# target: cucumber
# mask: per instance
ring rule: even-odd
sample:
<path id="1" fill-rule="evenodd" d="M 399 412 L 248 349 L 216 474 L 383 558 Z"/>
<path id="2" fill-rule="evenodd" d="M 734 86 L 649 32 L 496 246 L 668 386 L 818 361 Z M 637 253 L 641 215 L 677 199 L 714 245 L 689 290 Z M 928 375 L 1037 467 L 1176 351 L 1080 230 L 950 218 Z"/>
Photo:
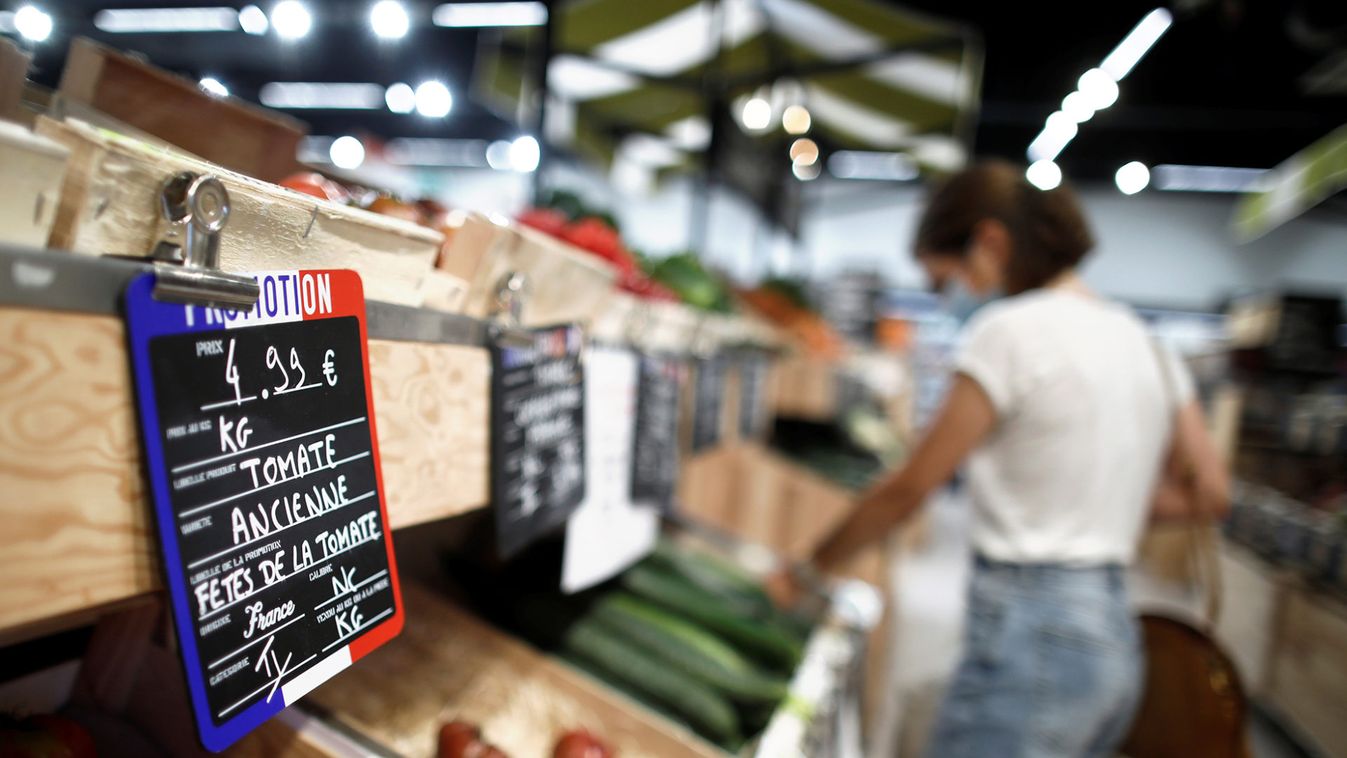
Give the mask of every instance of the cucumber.
<path id="1" fill-rule="evenodd" d="M 603 678 L 633 689 L 675 713 L 692 728 L 717 743 L 732 744 L 740 740 L 738 720 L 733 708 L 713 690 L 663 662 L 654 660 L 619 636 L 592 619 L 583 619 L 572 624 L 564 636 L 561 652 L 602 673 Z"/>
<path id="2" fill-rule="evenodd" d="M 736 608 L 741 608 L 756 617 L 769 617 L 775 612 L 775 606 L 758 581 L 748 573 L 714 555 L 687 551 L 664 540 L 658 543 L 654 553 L 647 559 L 650 563 L 661 567 L 708 591 L 722 596 Z"/>
<path id="3" fill-rule="evenodd" d="M 672 615 L 659 607 L 625 593 L 613 593 L 597 602 L 591 609 L 589 616 L 668 665 L 679 667 L 688 674 L 736 701 L 750 703 L 776 703 L 785 696 L 787 689 L 786 681 L 763 675 L 735 650 L 707 631 Z"/>
<path id="4" fill-rule="evenodd" d="M 746 618 L 727 607 L 722 598 L 706 591 L 678 577 L 666 574 L 647 564 L 638 564 L 623 574 L 620 584 L 633 593 L 697 623 L 722 637 L 753 657 L 787 671 L 793 670 L 802 655 L 803 644 L 773 625 Z"/>

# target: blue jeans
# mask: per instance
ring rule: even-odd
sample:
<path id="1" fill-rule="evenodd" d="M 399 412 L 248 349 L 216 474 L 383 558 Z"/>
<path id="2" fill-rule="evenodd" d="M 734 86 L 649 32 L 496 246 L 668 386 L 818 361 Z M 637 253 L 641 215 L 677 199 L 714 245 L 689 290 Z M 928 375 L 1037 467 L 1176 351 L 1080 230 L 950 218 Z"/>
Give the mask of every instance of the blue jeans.
<path id="1" fill-rule="evenodd" d="M 1050 564 L 1007 564 L 977 558 L 971 583 L 963 657 L 940 709 L 926 752 L 927 758 L 1075 758 L 1113 755 L 1127 732 L 1140 696 L 1144 671 L 1142 644 L 1135 618 L 1128 605 L 1121 566 L 1077 568 Z"/>

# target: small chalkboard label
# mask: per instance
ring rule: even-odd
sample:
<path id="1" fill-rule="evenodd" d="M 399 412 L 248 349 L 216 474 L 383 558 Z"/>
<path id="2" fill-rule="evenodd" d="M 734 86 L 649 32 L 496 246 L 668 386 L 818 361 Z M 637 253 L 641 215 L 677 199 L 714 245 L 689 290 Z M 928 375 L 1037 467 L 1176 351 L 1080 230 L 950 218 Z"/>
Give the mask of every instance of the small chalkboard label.
<path id="1" fill-rule="evenodd" d="M 222 750 L 303 695 L 398 633 L 402 614 L 393 550 L 387 527 L 367 360 L 363 294 L 359 277 L 351 271 L 293 271 L 256 274 L 262 297 L 250 311 L 232 311 L 153 300 L 154 274 L 133 280 L 126 293 L 126 313 L 146 464 L 180 651 L 201 740 L 210 751 Z"/>
<path id="2" fill-rule="evenodd" d="M 679 402 L 685 369 L 682 361 L 670 356 L 643 354 L 639 360 L 639 384 L 635 425 L 635 438 L 631 477 L 631 496 L 634 501 L 650 503 L 665 511 L 671 510 L 678 474 L 678 436 Z"/>
<path id="3" fill-rule="evenodd" d="M 584 379 L 581 361 L 582 333 L 578 326 L 566 325 L 527 331 L 531 345 L 502 340 L 492 347 L 493 368 L 491 410 L 491 482 L 498 550 L 504 558 L 512 556 L 531 543 L 562 526 L 585 495 Z"/>
<path id="4" fill-rule="evenodd" d="M 770 362 L 766 354 L 757 350 L 745 350 L 740 356 L 738 363 L 740 383 L 739 424 L 740 437 L 747 440 L 761 439 L 767 434 L 770 417 L 767 394 L 767 385 L 770 368 Z"/>
<path id="5" fill-rule="evenodd" d="M 721 355 L 697 359 L 693 392 L 693 406 L 691 448 L 694 453 L 717 445 L 721 441 L 722 431 L 722 416 L 725 394 L 727 367 L 725 359 Z"/>

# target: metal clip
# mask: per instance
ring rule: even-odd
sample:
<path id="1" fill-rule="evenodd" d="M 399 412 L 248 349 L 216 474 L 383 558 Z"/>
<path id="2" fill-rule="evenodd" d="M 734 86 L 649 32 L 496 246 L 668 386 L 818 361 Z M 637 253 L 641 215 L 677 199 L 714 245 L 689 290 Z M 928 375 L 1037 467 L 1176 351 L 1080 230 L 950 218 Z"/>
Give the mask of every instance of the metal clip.
<path id="1" fill-rule="evenodd" d="M 181 171 L 169 177 L 162 185 L 158 201 L 161 217 L 151 257 L 155 262 L 156 283 L 153 294 L 156 299 L 235 308 L 251 308 L 259 297 L 259 284 L 250 277 L 222 272 L 218 269 L 220 233 L 228 221 L 230 210 L 229 196 L 222 182 L 214 176 Z"/>
<path id="2" fill-rule="evenodd" d="M 522 316 L 528 285 L 526 276 L 518 272 L 508 272 L 499 280 L 491 310 L 492 323 L 491 332 L 495 342 L 508 347 L 531 347 L 534 343 L 534 335 L 521 327 Z"/>

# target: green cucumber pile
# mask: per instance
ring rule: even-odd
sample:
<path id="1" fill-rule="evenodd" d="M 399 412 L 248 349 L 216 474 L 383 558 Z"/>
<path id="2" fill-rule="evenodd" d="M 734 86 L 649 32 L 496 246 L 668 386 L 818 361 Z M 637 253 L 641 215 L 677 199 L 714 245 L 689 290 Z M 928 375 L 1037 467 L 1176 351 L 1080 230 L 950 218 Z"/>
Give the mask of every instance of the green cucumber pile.
<path id="1" fill-rule="evenodd" d="M 602 588 L 580 596 L 534 595 L 518 601 L 514 616 L 521 633 L 578 668 L 687 727 L 721 747 L 734 752 L 760 731 L 787 693 L 788 682 L 801 657 L 808 624 L 776 609 L 757 581 L 734 566 L 715 557 L 661 542 L 656 552 Z"/>

